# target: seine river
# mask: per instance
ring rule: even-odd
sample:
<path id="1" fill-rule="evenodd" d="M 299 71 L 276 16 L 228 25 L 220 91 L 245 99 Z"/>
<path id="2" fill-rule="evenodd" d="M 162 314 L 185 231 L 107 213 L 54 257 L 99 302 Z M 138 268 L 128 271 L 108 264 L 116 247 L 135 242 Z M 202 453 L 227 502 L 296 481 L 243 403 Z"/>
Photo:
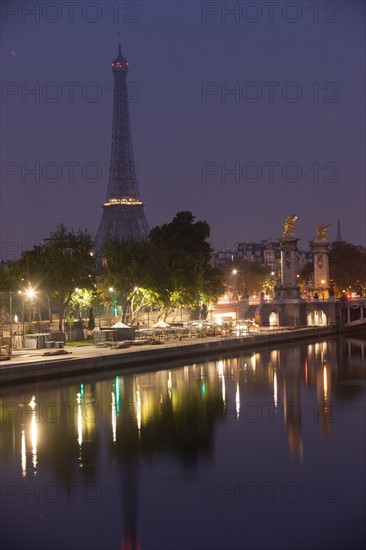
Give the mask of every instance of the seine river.
<path id="1" fill-rule="evenodd" d="M 1 478 L 0 545 L 3 550 L 57 550 L 149 550 L 356 549 L 365 547 L 365 458 L 365 380 L 366 342 L 360 339 L 343 338 L 296 345 L 288 345 L 190 364 L 173 364 L 142 372 L 115 371 L 106 374 L 10 387 L 1 389 Z"/>

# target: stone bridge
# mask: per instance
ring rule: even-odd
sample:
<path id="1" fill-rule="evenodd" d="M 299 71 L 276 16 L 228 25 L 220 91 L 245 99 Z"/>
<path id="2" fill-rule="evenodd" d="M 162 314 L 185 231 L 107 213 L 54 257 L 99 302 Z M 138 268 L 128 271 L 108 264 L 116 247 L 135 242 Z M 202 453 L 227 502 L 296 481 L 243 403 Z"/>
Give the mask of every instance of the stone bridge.
<path id="1" fill-rule="evenodd" d="M 256 319 L 259 324 L 263 326 L 324 326 L 329 325 L 354 326 L 366 324 L 366 299 L 361 299 L 337 300 L 333 297 L 326 300 L 276 300 L 269 302 L 262 302 L 258 307 L 256 311 Z"/>

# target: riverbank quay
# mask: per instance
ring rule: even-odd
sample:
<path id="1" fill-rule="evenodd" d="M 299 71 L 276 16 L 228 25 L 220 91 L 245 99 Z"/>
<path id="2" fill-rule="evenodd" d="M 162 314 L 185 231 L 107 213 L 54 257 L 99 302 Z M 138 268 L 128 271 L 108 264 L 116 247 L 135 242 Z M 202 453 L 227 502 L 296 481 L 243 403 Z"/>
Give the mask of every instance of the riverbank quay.
<path id="1" fill-rule="evenodd" d="M 248 350 L 256 351 L 258 348 L 280 344 L 294 342 L 305 339 L 317 340 L 337 334 L 337 327 L 320 327 L 292 329 L 288 328 L 268 330 L 263 330 L 258 333 L 243 336 L 209 337 L 194 340 L 169 342 L 158 346 L 150 344 L 122 349 L 97 348 L 93 346 L 86 346 L 66 348 L 70 353 L 66 355 L 42 356 L 42 350 L 23 350 L 15 353 L 9 361 L 0 363 L 0 386 L 25 382 L 35 382 L 40 380 L 105 371 L 118 368 L 123 369 L 135 369 L 144 368 L 148 365 L 154 365 L 156 369 L 163 363 L 175 360 L 186 359 L 194 360 L 206 356 L 215 356 L 225 353 L 233 353 Z"/>

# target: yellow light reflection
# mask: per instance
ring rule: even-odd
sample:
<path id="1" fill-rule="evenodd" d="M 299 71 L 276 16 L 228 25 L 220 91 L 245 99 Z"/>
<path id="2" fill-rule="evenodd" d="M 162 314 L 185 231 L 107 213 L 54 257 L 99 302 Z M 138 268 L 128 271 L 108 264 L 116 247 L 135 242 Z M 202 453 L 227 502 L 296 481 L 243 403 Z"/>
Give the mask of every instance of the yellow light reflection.
<path id="1" fill-rule="evenodd" d="M 218 363 L 219 377 L 221 379 L 222 391 L 222 399 L 225 406 L 226 403 L 226 389 L 224 373 L 224 363 L 221 359 Z"/>
<path id="2" fill-rule="evenodd" d="M 274 402 L 275 408 L 277 408 L 278 402 L 278 395 L 277 378 L 276 371 L 274 371 L 274 377 L 273 381 L 274 387 Z"/>
<path id="3" fill-rule="evenodd" d="M 324 400 L 327 401 L 328 391 L 327 373 L 327 368 L 324 364 L 323 373 L 323 377 L 324 395 Z"/>
<path id="4" fill-rule="evenodd" d="M 171 373 L 169 370 L 168 375 L 168 382 L 167 380 L 168 394 L 169 400 L 171 400 L 172 396 L 172 380 Z"/>
<path id="5" fill-rule="evenodd" d="M 308 361 L 306 357 L 305 362 L 305 378 L 306 386 L 308 386 Z"/>
<path id="6" fill-rule="evenodd" d="M 218 372 L 220 379 L 224 374 L 224 363 L 221 359 L 218 363 Z"/>
<path id="7" fill-rule="evenodd" d="M 256 370 L 256 355 L 255 352 L 251 358 L 252 368 L 253 372 L 257 371 Z"/>
<path id="8" fill-rule="evenodd" d="M 138 429 L 140 432 L 141 426 L 141 398 L 139 389 L 137 389 L 136 392 L 137 411 L 136 413 L 137 419 L 137 423 Z"/>
<path id="9" fill-rule="evenodd" d="M 32 463 L 34 470 L 34 475 L 36 475 L 37 471 L 36 472 L 37 464 L 37 447 L 38 433 L 37 431 L 38 429 L 36 417 L 36 412 L 34 409 L 32 412 L 31 426 L 31 430 L 32 452 Z"/>
<path id="10" fill-rule="evenodd" d="M 240 414 L 240 397 L 239 384 L 237 381 L 236 394 L 235 398 L 236 408 L 236 416 L 237 420 L 239 420 Z"/>
<path id="11" fill-rule="evenodd" d="M 21 435 L 21 461 L 22 473 L 22 477 L 26 477 L 26 447 L 25 432 L 26 431 L 22 430 Z"/>
<path id="12" fill-rule="evenodd" d="M 35 396 L 33 395 L 31 400 L 28 405 L 29 405 L 32 410 L 35 410 L 36 406 Z"/>
<path id="13" fill-rule="evenodd" d="M 222 399 L 225 406 L 226 403 L 226 390 L 225 379 L 223 375 L 221 379 L 222 385 Z"/>

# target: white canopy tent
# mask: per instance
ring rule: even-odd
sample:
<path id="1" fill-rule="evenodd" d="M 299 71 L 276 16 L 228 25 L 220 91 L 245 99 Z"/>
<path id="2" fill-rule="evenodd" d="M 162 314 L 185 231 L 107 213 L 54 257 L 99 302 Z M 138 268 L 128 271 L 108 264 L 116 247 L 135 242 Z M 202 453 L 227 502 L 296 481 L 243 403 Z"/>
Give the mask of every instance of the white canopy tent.
<path id="1" fill-rule="evenodd" d="M 111 328 L 129 328 L 128 325 L 125 324 L 121 322 L 118 322 L 114 324 Z"/>
<path id="2" fill-rule="evenodd" d="M 154 328 L 166 328 L 170 327 L 170 325 L 164 321 L 158 321 L 158 322 L 154 324 Z"/>

